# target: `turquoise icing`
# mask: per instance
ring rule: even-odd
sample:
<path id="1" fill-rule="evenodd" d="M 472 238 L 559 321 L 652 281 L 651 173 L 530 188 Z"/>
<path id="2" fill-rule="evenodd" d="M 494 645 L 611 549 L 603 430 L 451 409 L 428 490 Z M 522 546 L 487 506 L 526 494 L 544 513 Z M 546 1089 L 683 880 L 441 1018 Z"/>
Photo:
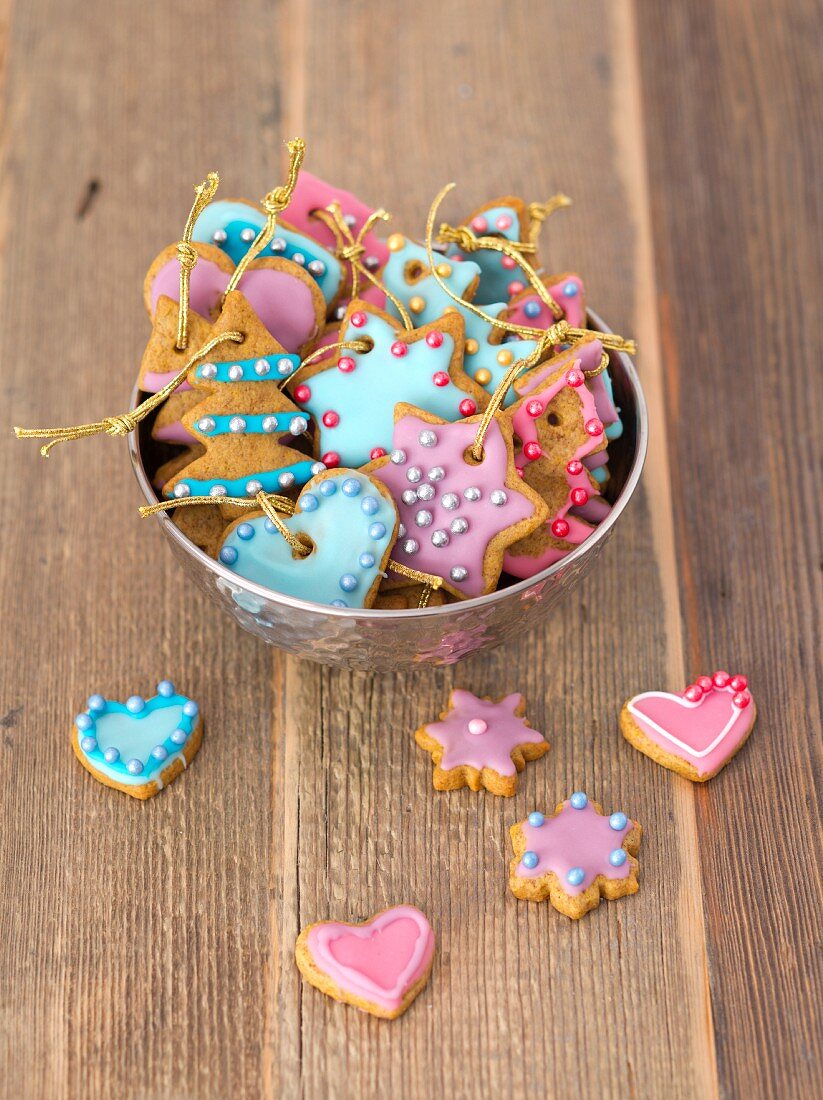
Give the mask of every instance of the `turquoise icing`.
<path id="1" fill-rule="evenodd" d="M 166 696 L 158 695 L 148 700 L 141 711 L 133 714 L 123 703 L 105 700 L 103 710 L 90 708 L 85 713 L 91 722 L 85 730 L 78 727 L 78 738 L 81 750 L 96 770 L 121 784 L 139 786 L 152 781 L 159 781 L 159 774 L 183 754 L 184 747 L 198 720 L 197 715 L 184 714 L 184 706 L 193 702 L 183 695 L 173 694 Z M 131 774 L 126 765 L 132 760 L 139 760 L 143 766 L 141 773 Z M 120 758 L 112 762 L 105 760 L 105 749 L 118 749 Z M 152 755 L 152 750 L 160 746 L 167 754 L 162 760 Z M 180 745 L 171 737 L 179 730 L 185 737 Z M 95 740 L 94 748 L 85 748 L 89 738 Z"/>
<path id="2" fill-rule="evenodd" d="M 226 434 L 266 434 L 273 435 L 289 432 L 292 424 L 295 420 L 303 422 L 302 430 L 293 433 L 299 435 L 304 430 L 305 418 L 298 414 L 291 412 L 284 413 L 251 414 L 237 413 L 230 415 L 215 415 L 207 418 L 214 422 L 214 428 L 205 429 L 203 423 L 206 418 L 202 418 L 195 425 L 200 434 L 209 438 Z M 230 423 L 240 415 L 246 424 L 242 433 L 232 433 Z M 266 431 L 263 424 L 275 420 L 276 429 Z"/>
<path id="3" fill-rule="evenodd" d="M 448 372 L 455 345 L 453 338 L 443 331 L 440 347 L 432 348 L 423 338 L 407 345 L 407 353 L 400 358 L 389 350 L 395 342 L 404 342 L 403 333 L 376 315 L 363 311 L 366 321 L 361 327 L 348 324 L 343 337 L 347 342 L 366 337 L 373 341 L 373 348 L 365 353 L 346 349 L 339 354 L 354 359 L 355 369 L 347 373 L 333 366 L 309 378 L 306 384 L 312 395 L 302 404 L 316 419 L 321 454 L 331 451 L 339 454 L 341 466 L 359 467 L 369 461 L 371 451 L 377 446 L 390 451 L 394 427 L 394 410 L 397 402 L 407 402 L 449 421 L 461 420 L 460 403 L 471 396 L 451 382 L 440 387 L 433 382 L 433 375 Z M 323 415 L 330 411 L 337 413 L 340 421 L 332 428 L 324 424 Z"/>
<path id="4" fill-rule="evenodd" d="M 235 527 L 224 540 L 219 555 L 220 561 L 244 578 L 279 592 L 302 599 L 333 606 L 363 607 L 365 598 L 380 573 L 383 558 L 393 539 L 397 516 L 393 502 L 385 498 L 372 480 L 363 473 L 342 469 L 309 485 L 298 501 L 299 513 L 282 521 L 296 535 L 303 534 L 313 541 L 313 550 L 306 558 L 296 558 L 287 542 L 267 517 L 257 517 Z"/>
<path id="5" fill-rule="evenodd" d="M 535 341 L 525 340 L 516 342 L 516 346 L 489 344 L 494 327 L 464 307 L 457 305 L 439 285 L 432 273 L 415 282 L 409 282 L 406 277 L 406 265 L 410 263 L 420 264 L 428 269 L 428 257 L 425 247 L 407 239 L 402 249 L 390 252 L 388 261 L 380 276 L 388 288 L 407 306 L 412 297 L 421 297 L 425 303 L 423 310 L 415 315 L 416 324 L 424 324 L 439 318 L 447 307 L 456 308 L 464 318 L 467 339 L 474 339 L 478 345 L 478 352 L 465 356 L 464 369 L 472 378 L 480 368 L 490 371 L 491 380 L 483 387 L 492 394 L 508 368 L 498 362 L 497 356 L 504 346 L 522 358 L 527 356 L 538 346 Z M 482 272 L 477 263 L 467 260 L 459 262 L 451 261 L 452 272 L 442 280 L 458 297 L 463 298 L 470 284 Z M 496 316 L 506 307 L 504 302 L 483 306 L 488 315 Z M 511 387 L 504 400 L 505 408 L 517 401 L 517 395 Z M 397 316 L 398 312 L 391 301 L 387 299 L 387 310 Z"/>
<path id="6" fill-rule="evenodd" d="M 253 230 L 256 235 L 266 222 L 264 213 L 247 204 L 239 202 L 217 201 L 208 205 L 195 222 L 193 240 L 214 244 L 228 255 L 234 264 L 238 264 L 253 242 L 242 238 L 242 230 Z M 273 242 L 262 251 L 261 256 L 275 255 L 284 257 L 305 267 L 317 283 L 327 304 L 331 303 L 339 292 L 343 273 L 340 261 L 330 252 L 313 239 L 296 231 L 277 225 Z M 324 265 L 323 273 L 315 273 L 308 265 L 318 261 Z M 221 231 L 226 234 L 226 240 L 214 240 L 214 233 Z M 279 242 L 283 242 L 286 247 L 279 247 Z"/>
<path id="7" fill-rule="evenodd" d="M 224 487 L 226 496 L 241 497 L 255 494 L 261 489 L 267 493 L 275 493 L 294 485 L 304 485 L 317 471 L 317 463 L 309 459 L 274 470 L 246 474 L 240 479 L 225 479 L 219 478 L 208 480 L 185 478 L 177 482 L 175 488 L 179 491 L 181 485 L 188 486 L 190 496 L 208 496 L 215 487 Z M 253 493 L 248 492 L 247 487 L 250 482 L 258 482 L 260 487 Z"/>
<path id="8" fill-rule="evenodd" d="M 590 473 L 599 484 L 604 484 L 609 478 L 609 474 L 608 467 L 604 465 L 604 466 L 597 467 L 589 471 Z"/>
<path id="9" fill-rule="evenodd" d="M 515 280 L 525 283 L 525 278 L 519 267 L 510 268 L 503 266 L 504 254 L 490 249 L 480 249 L 471 253 L 471 260 L 479 266 L 481 274 L 479 286 L 474 301 L 479 305 L 483 305 L 506 301 L 510 298 L 509 284 Z M 488 227 L 485 231 L 475 229 L 471 221 L 466 224 L 474 231 L 476 236 L 497 236 L 513 241 L 521 241 L 521 228 L 518 215 L 512 207 L 497 206 L 484 211 L 478 216 L 486 219 Z M 499 216 L 508 216 L 513 221 L 510 228 L 502 230 L 495 225 Z M 449 254 L 460 253 L 459 249 L 453 246 L 449 249 Z"/>
<path id="10" fill-rule="evenodd" d="M 195 377 L 205 382 L 231 383 L 236 382 L 270 382 L 289 377 L 296 369 L 301 361 L 298 355 L 283 352 L 278 354 L 218 363 L 204 363 L 195 368 Z M 230 376 L 232 368 L 241 367 L 242 376 L 235 378 Z M 268 364 L 268 370 L 262 370 L 262 363 Z"/>
<path id="11" fill-rule="evenodd" d="M 624 430 L 622 421 L 619 415 L 620 411 L 615 405 L 615 409 L 618 415 L 618 419 L 605 427 L 605 434 L 607 439 L 612 441 L 618 438 L 622 435 Z M 613 391 L 613 385 L 608 368 L 602 372 L 602 379 L 610 401 L 614 406 Z"/>

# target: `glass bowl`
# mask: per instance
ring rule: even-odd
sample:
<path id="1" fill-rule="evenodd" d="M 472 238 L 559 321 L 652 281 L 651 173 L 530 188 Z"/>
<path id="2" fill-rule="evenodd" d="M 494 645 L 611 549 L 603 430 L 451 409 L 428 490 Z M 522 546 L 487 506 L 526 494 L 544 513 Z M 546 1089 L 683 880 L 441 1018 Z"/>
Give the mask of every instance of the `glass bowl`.
<path id="1" fill-rule="evenodd" d="M 609 445 L 610 480 L 605 494 L 614 507 L 588 539 L 559 562 L 527 580 L 512 583 L 487 596 L 436 607 L 398 611 L 333 608 L 284 595 L 245 580 L 192 544 L 163 512 L 155 517 L 188 578 L 223 608 L 244 629 L 269 644 L 311 660 L 333 666 L 372 671 L 397 671 L 425 664 L 446 665 L 523 633 L 544 618 L 595 564 L 636 489 L 646 455 L 648 435 L 647 407 L 636 371 L 627 355 L 610 351 L 610 367 L 615 403 L 621 410 L 624 433 Z M 134 473 L 147 503 L 159 500 L 144 467 L 143 455 L 151 459 L 150 419 L 129 436 L 129 450 Z M 588 327 L 604 332 L 612 331 L 590 310 Z M 132 396 L 132 408 L 142 397 L 136 387 Z"/>

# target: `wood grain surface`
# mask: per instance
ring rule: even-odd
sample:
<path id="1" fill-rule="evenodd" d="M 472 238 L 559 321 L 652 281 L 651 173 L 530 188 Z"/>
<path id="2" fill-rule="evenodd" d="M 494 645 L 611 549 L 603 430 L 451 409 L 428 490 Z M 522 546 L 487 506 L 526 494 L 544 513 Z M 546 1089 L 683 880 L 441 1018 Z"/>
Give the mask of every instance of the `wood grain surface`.
<path id="1" fill-rule="evenodd" d="M 1 0 L 0 367 L 2 371 L 0 625 L 0 1094 L 5 1098 L 568 1096 L 705 1097 L 813 1095 L 821 1084 L 820 836 L 821 472 L 821 165 L 820 7 L 812 0 L 460 2 L 364 3 L 179 0 Z M 122 442 L 105 438 L 59 447 L 47 463 L 7 430 L 11 424 L 77 423 L 125 408 L 147 333 L 141 277 L 156 252 L 180 233 L 193 183 L 218 167 L 226 195 L 259 196 L 282 177 L 282 140 L 298 133 L 308 141 L 307 167 L 392 210 L 396 227 L 419 234 L 432 194 L 453 178 L 452 217 L 501 192 L 539 199 L 561 188 L 576 201 L 545 228 L 550 267 L 581 271 L 594 306 L 617 330 L 637 337 L 653 435 L 643 486 L 597 570 L 538 632 L 449 669 L 380 677 L 323 669 L 264 648 L 187 586 L 153 524 L 137 519 L 138 496 Z M 643 822 L 641 892 L 574 922 L 506 891 L 509 824 L 580 789 Z M 439 944 L 430 984 L 404 1018 L 390 1025 L 335 1004 L 302 983 L 292 959 L 298 929 L 316 918 L 358 919 L 403 900 L 427 911 Z M 208 731 L 195 765 L 168 791 L 142 805 L 95 784 L 71 756 L 70 719 L 91 690 L 122 698 L 166 675 L 203 703 Z M 749 746 L 710 784 L 694 786 L 636 753 L 618 736 L 617 715 L 625 696 L 652 687 L 676 689 L 717 666 L 748 673 L 761 715 Z M 515 799 L 432 790 L 430 758 L 413 744 L 412 730 L 438 712 L 453 684 L 490 694 L 522 690 L 532 724 L 549 734 L 551 753 L 525 770 Z"/>

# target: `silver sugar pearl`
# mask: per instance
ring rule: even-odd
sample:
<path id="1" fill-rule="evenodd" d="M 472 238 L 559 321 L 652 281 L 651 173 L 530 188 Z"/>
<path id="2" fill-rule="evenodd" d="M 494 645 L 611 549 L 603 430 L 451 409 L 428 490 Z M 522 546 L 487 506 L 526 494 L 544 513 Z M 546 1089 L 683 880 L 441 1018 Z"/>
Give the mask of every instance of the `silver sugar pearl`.
<path id="1" fill-rule="evenodd" d="M 247 243 L 251 243 L 255 239 L 257 235 L 254 229 L 250 227 L 245 227 L 240 233 L 241 240 Z"/>
<path id="2" fill-rule="evenodd" d="M 323 462 L 318 461 L 313 463 L 311 467 L 311 472 L 313 476 L 314 476 L 325 471 L 326 467 Z"/>
<path id="3" fill-rule="evenodd" d="M 261 358 L 254 363 L 254 372 L 260 377 L 264 377 L 270 373 L 271 366 L 267 359 Z"/>
<path id="4" fill-rule="evenodd" d="M 498 506 L 504 505 L 507 501 L 507 495 L 505 491 L 501 489 L 495 489 L 490 494 L 490 500 L 493 505 Z"/>
<path id="5" fill-rule="evenodd" d="M 223 497 L 227 495 L 227 491 L 224 485 L 219 484 L 212 487 L 209 491 L 209 497 Z"/>
<path id="6" fill-rule="evenodd" d="M 482 494 L 479 488 L 475 487 L 469 487 L 464 490 L 463 496 L 467 501 L 474 502 L 480 500 Z"/>
<path id="7" fill-rule="evenodd" d="M 277 431 L 277 419 L 274 415 L 264 416 L 262 423 L 262 428 L 265 433 L 270 434 Z"/>
<path id="8" fill-rule="evenodd" d="M 237 434 L 245 432 L 247 425 L 246 420 L 241 416 L 232 416 L 229 422 L 229 426 L 230 432 Z"/>
<path id="9" fill-rule="evenodd" d="M 376 271 L 380 266 L 380 262 L 378 256 L 370 255 L 365 257 L 363 262 L 366 269 L 372 272 Z"/>
<path id="10" fill-rule="evenodd" d="M 406 476 L 408 481 L 412 483 L 417 483 L 421 481 L 422 477 L 422 472 L 420 468 L 416 466 L 412 466 L 407 471 Z"/>
<path id="11" fill-rule="evenodd" d="M 398 524 L 398 529 L 397 538 L 400 539 L 404 538 L 406 536 L 407 530 L 404 524 L 402 522 Z"/>
<path id="12" fill-rule="evenodd" d="M 401 449 L 393 449 L 390 454 L 390 461 L 394 464 L 403 464 L 406 460 L 406 453 Z"/>
<path id="13" fill-rule="evenodd" d="M 256 496 L 263 488 L 262 483 L 258 480 L 252 479 L 246 485 L 246 494 L 249 496 Z"/>
<path id="14" fill-rule="evenodd" d="M 190 496 L 191 492 L 190 486 L 185 482 L 180 482 L 174 487 L 173 494 L 178 499 Z"/>
<path id="15" fill-rule="evenodd" d="M 407 489 L 402 492 L 401 497 L 404 504 L 411 506 L 417 503 L 418 497 L 417 491 L 413 489 Z"/>
<path id="16" fill-rule="evenodd" d="M 445 472 L 442 466 L 434 466 L 428 472 L 428 479 L 432 482 L 436 482 L 442 480 L 445 476 Z"/>
<path id="17" fill-rule="evenodd" d="M 198 430 L 204 433 L 209 433 L 215 430 L 216 423 L 213 417 L 203 417 L 198 422 L 197 426 Z"/>
<path id="18" fill-rule="evenodd" d="M 351 214 L 344 214 L 343 219 L 344 223 L 350 228 L 354 228 L 356 225 L 356 217 Z"/>
<path id="19" fill-rule="evenodd" d="M 218 245 L 226 243 L 227 238 L 227 234 L 225 230 L 221 228 L 219 228 L 213 232 L 212 238 L 213 242 Z"/>
<path id="20" fill-rule="evenodd" d="M 419 547 L 419 543 L 413 538 L 407 538 L 402 545 L 403 551 L 408 555 L 412 555 L 418 551 Z"/>
<path id="21" fill-rule="evenodd" d="M 320 278 L 326 273 L 326 265 L 320 260 L 311 260 L 308 265 L 308 271 L 314 276 Z"/>
<path id="22" fill-rule="evenodd" d="M 289 433 L 295 436 L 298 436 L 304 433 L 308 427 L 308 420 L 302 416 L 294 416 L 289 423 Z"/>
<path id="23" fill-rule="evenodd" d="M 430 510 L 422 509 L 415 514 L 415 524 L 420 527 L 429 527 L 433 521 L 433 516 Z"/>
<path id="24" fill-rule="evenodd" d="M 424 430 L 419 433 L 419 443 L 423 446 L 429 448 L 436 446 L 437 442 L 437 436 L 435 432 L 430 430 Z"/>
<path id="25" fill-rule="evenodd" d="M 228 373 L 230 380 L 236 382 L 242 380 L 243 376 L 243 369 L 241 365 L 237 364 L 233 364 L 229 369 Z"/>
<path id="26" fill-rule="evenodd" d="M 465 580 L 468 575 L 468 571 L 465 567 L 457 565 L 451 568 L 450 573 L 450 577 L 453 581 L 460 582 Z"/>
<path id="27" fill-rule="evenodd" d="M 434 488 L 431 484 L 423 483 L 417 491 L 417 495 L 420 500 L 427 501 L 432 500 L 436 494 Z"/>
<path id="28" fill-rule="evenodd" d="M 306 258 L 304 254 L 300 252 L 296 252 L 291 256 L 291 261 L 301 266 L 304 266 L 306 262 Z"/>
<path id="29" fill-rule="evenodd" d="M 277 363 L 277 370 L 280 375 L 284 377 L 289 376 L 295 369 L 293 362 L 289 358 L 281 357 Z"/>
<path id="30" fill-rule="evenodd" d="M 278 483 L 281 488 L 289 488 L 295 483 L 295 475 L 289 471 L 285 471 L 278 476 Z"/>
<path id="31" fill-rule="evenodd" d="M 448 492 L 441 497 L 441 505 L 448 510 L 453 510 L 457 509 L 460 503 L 460 498 L 455 492 Z"/>
<path id="32" fill-rule="evenodd" d="M 468 529 L 469 525 L 467 520 L 462 517 L 457 517 L 451 522 L 450 529 L 453 534 L 464 534 Z"/>
<path id="33" fill-rule="evenodd" d="M 438 529 L 432 533 L 431 539 L 432 543 L 435 547 L 440 548 L 447 546 L 449 544 L 450 540 L 448 532 L 442 529 Z"/>
<path id="34" fill-rule="evenodd" d="M 340 305 L 335 308 L 334 315 L 335 320 L 342 321 L 345 316 L 346 312 L 346 305 Z"/>
<path id="35" fill-rule="evenodd" d="M 284 252 L 287 246 L 287 243 L 283 237 L 275 237 L 271 244 L 271 252 L 280 253 Z"/>
<path id="36" fill-rule="evenodd" d="M 202 365 L 199 372 L 201 377 L 207 379 L 212 379 L 216 377 L 217 373 L 217 366 L 213 363 L 207 363 Z"/>

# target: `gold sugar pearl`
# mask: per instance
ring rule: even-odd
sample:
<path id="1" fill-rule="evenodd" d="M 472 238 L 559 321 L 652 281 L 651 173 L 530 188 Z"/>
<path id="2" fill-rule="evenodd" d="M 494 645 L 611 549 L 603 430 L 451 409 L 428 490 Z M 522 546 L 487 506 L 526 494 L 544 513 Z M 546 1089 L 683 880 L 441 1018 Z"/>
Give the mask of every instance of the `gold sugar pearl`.
<path id="1" fill-rule="evenodd" d="M 441 263 L 436 266 L 436 273 L 442 278 L 448 278 L 452 273 L 452 268 L 450 264 L 446 263 Z"/>
<path id="2" fill-rule="evenodd" d="M 478 342 L 472 338 L 468 338 L 465 343 L 465 351 L 467 355 L 473 355 L 477 353 L 479 348 Z"/>
<path id="3" fill-rule="evenodd" d="M 498 363 L 502 366 L 509 366 L 513 361 L 513 353 L 509 350 L 501 350 L 496 357 Z"/>
<path id="4" fill-rule="evenodd" d="M 457 307 L 452 306 L 448 306 L 444 308 L 443 313 L 447 314 L 451 313 L 452 314 L 458 313 Z"/>
<path id="5" fill-rule="evenodd" d="M 402 234 L 396 233 L 390 235 L 387 240 L 387 246 L 391 252 L 395 252 L 404 248 L 406 243 L 405 238 Z"/>
<path id="6" fill-rule="evenodd" d="M 426 303 L 424 298 L 419 296 L 414 296 L 409 300 L 408 305 L 410 310 L 415 313 L 421 313 L 425 308 Z"/>
<path id="7" fill-rule="evenodd" d="M 485 368 L 480 368 L 474 375 L 474 379 L 482 386 L 487 385 L 491 380 L 492 376 L 490 371 Z"/>

